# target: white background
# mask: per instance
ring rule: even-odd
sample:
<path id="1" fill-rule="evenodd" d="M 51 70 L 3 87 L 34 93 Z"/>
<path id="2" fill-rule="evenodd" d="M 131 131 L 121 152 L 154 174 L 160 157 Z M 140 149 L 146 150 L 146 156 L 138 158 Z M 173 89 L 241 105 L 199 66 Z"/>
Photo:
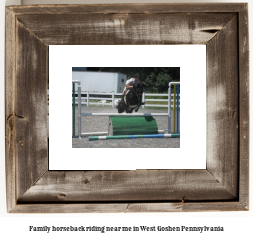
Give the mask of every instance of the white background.
<path id="1" fill-rule="evenodd" d="M 57 46 L 53 45 L 49 47 L 49 86 L 50 92 L 49 99 L 50 103 L 49 110 L 49 135 L 50 139 L 49 162 L 49 170 L 112 170 L 145 169 L 206 169 L 206 163 L 206 55 L 206 45 L 169 45 L 163 46 L 159 45 L 141 46 L 124 45 L 104 46 Z M 81 148 L 83 149 L 72 148 L 72 67 L 125 67 L 180 67 L 180 148 L 144 148 L 140 149 L 130 148 Z M 88 126 L 93 117 L 85 117 L 84 120 Z M 89 127 L 83 126 L 82 132 L 90 132 Z M 90 112 L 88 107 L 83 107 L 82 112 Z M 116 56 L 119 52 L 122 57 L 120 62 Z M 199 89 L 197 91 L 192 88 L 195 86 Z M 138 57 L 133 57 L 133 52 Z M 93 140 L 88 143 L 96 143 Z M 128 156 L 133 153 L 136 156 Z M 195 101 L 198 104 L 196 109 Z M 95 52 L 99 52 L 99 57 Z M 127 164 L 122 162 L 127 160 Z M 60 95 L 66 95 L 64 98 Z"/>
<path id="2" fill-rule="evenodd" d="M 1 34 L 0 40 L 1 62 L 0 67 L 1 77 L 0 84 L 1 92 L 0 108 L 2 113 L 0 126 L 1 136 L 1 154 L 0 158 L 1 163 L 0 170 L 0 210 L 1 234 L 4 237 L 16 236 L 37 237 L 45 237 L 45 233 L 28 233 L 28 225 L 40 226 L 49 225 L 47 226 L 82 225 L 109 225 L 113 226 L 120 225 L 129 226 L 133 225 L 137 226 L 144 225 L 175 225 L 177 226 L 193 224 L 194 226 L 209 225 L 220 225 L 225 227 L 225 232 L 200 234 L 196 233 L 156 233 L 162 237 L 182 237 L 187 235 L 187 237 L 217 237 L 221 238 L 228 237 L 251 237 L 253 233 L 252 228 L 253 213 L 252 202 L 252 177 L 251 175 L 250 194 L 250 212 L 231 212 L 173 213 L 153 213 L 143 214 L 139 213 L 119 214 L 7 214 L 6 209 L 5 176 L 5 148 L 4 127 L 5 123 L 4 108 L 4 29 L 4 11 L 5 5 L 20 4 L 21 1 L 15 0 L 8 0 L 0 2 L 1 20 L 0 30 Z M 124 0 L 110 0 L 104 1 L 100 0 L 72 1 L 65 0 L 65 1 L 58 0 L 44 1 L 31 1 L 23 1 L 23 3 L 35 4 L 48 3 L 92 3 L 111 3 L 116 2 L 120 3 L 139 2 L 156 2 L 153 0 L 134 1 Z M 230 0 L 212 1 L 210 0 L 207 2 L 249 2 L 249 15 L 250 43 L 252 46 L 252 16 L 253 12 L 252 7 L 252 1 L 236 0 Z M 153 237 L 155 233 L 127 233 L 127 235 L 136 236 L 144 235 Z M 208 1 L 189 0 L 191 1 L 179 1 L 161 0 L 159 2 L 206 2 Z M 55 237 L 60 235 L 62 237 L 67 237 L 74 234 L 64 233 L 59 233 L 55 234 L 51 233 L 51 236 Z M 113 236 L 118 237 L 118 233 L 107 233 L 102 236 Z M 84 237 L 84 233 L 80 233 L 78 237 Z M 250 163 L 250 170 L 252 175 L 252 163 Z M 93 236 L 99 236 L 99 233 L 93 233 Z M 252 91 L 252 82 L 249 89 Z M 92 238 L 92 232 L 88 235 Z M 252 148 L 252 139 L 250 143 Z M 252 60 L 252 53 L 250 53 L 251 58 Z M 251 65 L 251 73 L 252 71 L 252 63 Z M 250 129 L 252 133 L 252 125 Z"/>

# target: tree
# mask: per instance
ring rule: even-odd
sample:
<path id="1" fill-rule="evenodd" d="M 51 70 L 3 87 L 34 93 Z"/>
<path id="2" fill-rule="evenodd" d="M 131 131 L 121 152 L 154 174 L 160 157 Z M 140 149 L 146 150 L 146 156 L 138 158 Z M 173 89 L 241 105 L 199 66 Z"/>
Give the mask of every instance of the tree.
<path id="1" fill-rule="evenodd" d="M 160 93 L 167 92 L 169 82 L 173 81 L 174 82 L 179 82 L 180 80 L 180 67 L 88 67 L 87 70 L 88 71 L 113 72 L 117 72 L 121 73 L 126 74 L 128 79 L 134 76 L 137 72 L 140 76 L 140 80 L 143 82 L 145 89 L 146 92 L 152 92 L 156 93 L 156 92 Z"/>

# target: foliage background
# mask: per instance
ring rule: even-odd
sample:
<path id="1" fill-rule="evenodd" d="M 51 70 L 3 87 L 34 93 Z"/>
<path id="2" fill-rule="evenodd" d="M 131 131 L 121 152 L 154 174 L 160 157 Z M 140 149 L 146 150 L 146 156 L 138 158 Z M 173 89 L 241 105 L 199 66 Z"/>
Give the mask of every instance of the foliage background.
<path id="1" fill-rule="evenodd" d="M 159 93 L 163 93 L 168 91 L 168 86 L 169 82 L 173 81 L 174 82 L 179 82 L 180 80 L 180 67 L 88 67 L 84 70 L 90 71 L 111 72 L 115 72 L 122 73 L 126 74 L 128 79 L 131 78 L 137 73 L 140 75 L 140 81 L 143 83 L 145 92 Z M 85 69 L 81 67 L 74 67 L 76 68 L 72 70 L 75 70 L 80 71 Z"/>

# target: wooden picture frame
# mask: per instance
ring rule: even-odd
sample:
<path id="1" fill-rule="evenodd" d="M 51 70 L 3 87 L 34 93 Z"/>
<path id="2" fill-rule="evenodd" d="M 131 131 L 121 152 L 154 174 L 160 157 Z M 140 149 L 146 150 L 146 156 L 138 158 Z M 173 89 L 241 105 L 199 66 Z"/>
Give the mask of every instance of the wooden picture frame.
<path id="1" fill-rule="evenodd" d="M 5 114 L 6 124 L 6 170 L 7 192 L 7 211 L 14 213 L 31 213 L 62 212 L 66 213 L 89 212 L 149 212 L 222 211 L 247 211 L 249 207 L 249 63 L 248 20 L 248 5 L 243 3 L 202 3 L 200 4 L 132 4 L 98 5 L 61 5 L 15 6 L 6 7 L 6 110 Z M 48 101 L 47 96 L 48 80 L 48 67 L 49 45 L 56 44 L 70 45 L 159 44 L 207 44 L 207 137 L 206 170 L 147 170 L 125 171 L 48 171 L 48 138 L 47 127 Z"/>

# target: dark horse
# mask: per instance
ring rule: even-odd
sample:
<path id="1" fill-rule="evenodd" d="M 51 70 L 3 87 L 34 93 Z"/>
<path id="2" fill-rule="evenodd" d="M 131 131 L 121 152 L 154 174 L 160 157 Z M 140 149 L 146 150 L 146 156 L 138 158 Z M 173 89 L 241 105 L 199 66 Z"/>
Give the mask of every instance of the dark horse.
<path id="1" fill-rule="evenodd" d="M 121 100 L 118 105 L 117 107 L 118 111 L 118 113 L 122 113 L 122 112 L 126 111 L 126 113 L 132 113 L 132 112 L 134 109 L 136 113 L 138 111 L 140 106 L 144 104 L 144 103 L 141 102 L 142 98 L 143 91 L 143 87 L 141 83 L 141 82 L 137 81 L 139 82 L 134 83 L 132 88 L 129 89 L 125 97 L 125 100 Z"/>

